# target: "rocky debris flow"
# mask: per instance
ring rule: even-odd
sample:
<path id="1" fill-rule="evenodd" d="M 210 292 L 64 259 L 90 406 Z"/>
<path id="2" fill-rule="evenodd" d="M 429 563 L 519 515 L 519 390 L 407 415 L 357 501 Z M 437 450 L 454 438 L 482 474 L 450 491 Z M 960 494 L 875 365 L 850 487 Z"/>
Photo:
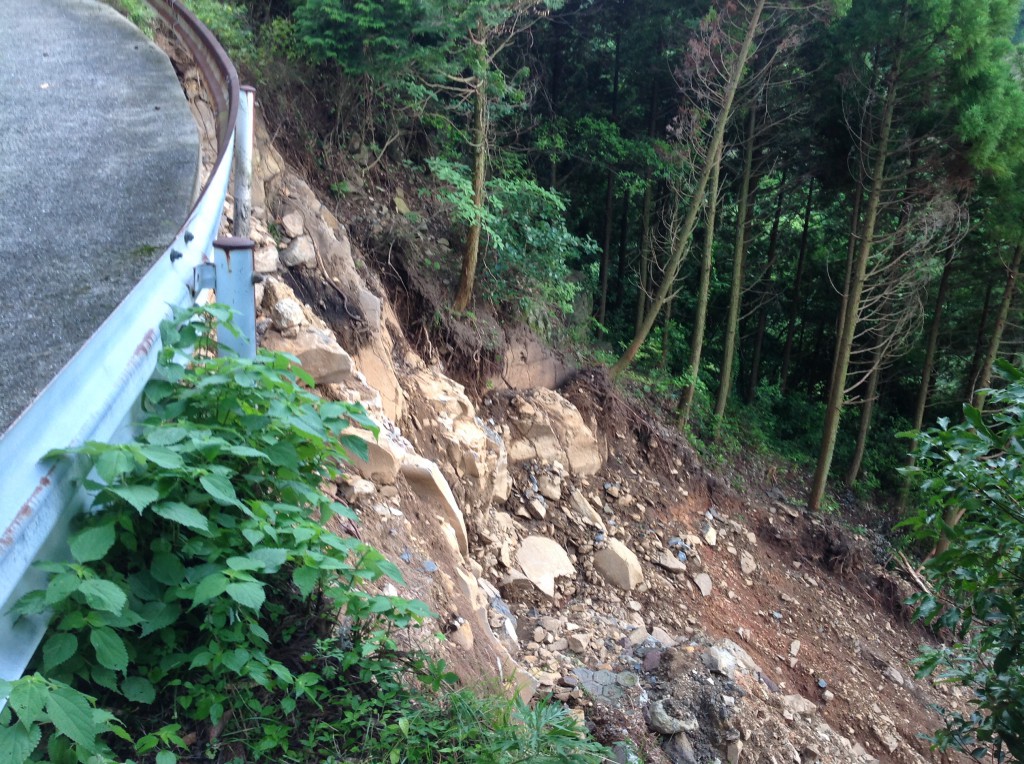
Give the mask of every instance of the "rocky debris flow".
<path id="1" fill-rule="evenodd" d="M 907 719 L 907 709 L 925 697 L 893 649 L 885 649 L 896 633 L 886 619 L 864 614 L 855 595 L 827 586 L 826 565 L 847 566 L 852 552 L 815 517 L 806 517 L 779 491 L 760 502 L 732 499 L 722 480 L 700 473 L 649 433 L 641 436 L 611 422 L 572 393 L 541 389 L 489 392 L 477 408 L 465 388 L 406 348 L 390 306 L 367 281 L 344 227 L 275 153 L 261 157 L 253 225 L 257 259 L 259 324 L 263 345 L 295 355 L 325 397 L 364 404 L 381 433 L 354 432 L 365 444 L 366 458 L 355 458 L 340 486 L 326 486 L 360 513 L 368 540 L 387 552 L 410 581 L 384 587 L 388 594 L 421 597 L 439 614 L 437 628 L 447 636 L 446 657 L 473 656 L 470 665 L 494 665 L 524 696 L 551 694 L 589 724 L 613 711 L 638 725 L 602 729 L 615 740 L 650 738 L 647 760 L 706 764 L 924 762 L 912 743 L 920 729 Z M 345 319 L 358 323 L 360 333 L 347 334 L 318 316 L 290 287 L 297 273 L 344 297 Z M 817 559 L 798 552 L 802 532 L 827 538 Z M 882 635 L 871 647 L 861 643 L 866 633 Z M 633 761 L 625 747 L 617 747 L 618 761 Z M 400 214 L 406 201 L 396 193 L 393 206 Z M 837 654 L 847 648 L 852 659 L 838 663 Z"/>

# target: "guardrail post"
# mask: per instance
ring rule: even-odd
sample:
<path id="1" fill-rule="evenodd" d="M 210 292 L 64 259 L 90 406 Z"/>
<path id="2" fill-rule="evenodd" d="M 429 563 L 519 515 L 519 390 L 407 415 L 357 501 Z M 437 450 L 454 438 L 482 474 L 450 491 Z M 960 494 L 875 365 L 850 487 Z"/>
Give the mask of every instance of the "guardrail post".
<path id="1" fill-rule="evenodd" d="M 240 91 L 239 105 L 235 128 L 234 159 L 234 207 L 233 234 L 237 237 L 247 237 L 250 233 L 253 140 L 254 128 L 254 105 L 255 89 L 250 86 L 241 86 Z"/>
<path id="2" fill-rule="evenodd" d="M 227 332 L 217 338 L 219 342 L 243 358 L 256 358 L 255 299 L 253 281 L 253 254 L 254 242 L 247 237 L 222 237 L 213 242 L 217 301 L 232 308 L 235 314 L 234 323 L 240 333 L 237 337 Z"/>

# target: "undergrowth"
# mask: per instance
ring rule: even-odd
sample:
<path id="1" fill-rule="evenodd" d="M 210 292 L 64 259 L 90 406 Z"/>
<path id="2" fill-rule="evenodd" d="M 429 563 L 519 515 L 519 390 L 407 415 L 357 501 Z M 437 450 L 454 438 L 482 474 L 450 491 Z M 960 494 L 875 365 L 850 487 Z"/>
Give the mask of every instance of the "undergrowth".
<path id="1" fill-rule="evenodd" d="M 533 708 L 500 695 L 482 695 L 457 687 L 458 678 L 425 652 L 401 648 L 400 630 L 422 626 L 431 615 L 423 602 L 369 593 L 368 586 L 385 577 L 401 582 L 400 572 L 380 552 L 352 537 L 334 532 L 336 518 L 356 522 L 356 515 L 321 490 L 339 477 L 350 452 L 365 455 L 366 446 L 351 429 L 377 429 L 359 404 L 324 401 L 308 390 L 313 383 L 290 355 L 262 353 L 253 361 L 215 356 L 214 326 L 225 332 L 227 313 L 217 306 L 188 312 L 165 326 L 157 376 L 146 388 L 137 440 L 122 444 L 89 443 L 50 457 L 77 461 L 94 502 L 70 535 L 70 560 L 43 563 L 50 576 L 46 589 L 25 595 L 14 608 L 22 616 L 50 615 L 51 627 L 30 674 L 15 682 L 0 682 L 0 697 L 10 698 L 0 715 L 0 764 L 144 761 L 172 764 L 180 758 L 225 762 L 577 762 L 601 762 L 604 748 L 582 738 L 563 708 L 542 703 Z"/>

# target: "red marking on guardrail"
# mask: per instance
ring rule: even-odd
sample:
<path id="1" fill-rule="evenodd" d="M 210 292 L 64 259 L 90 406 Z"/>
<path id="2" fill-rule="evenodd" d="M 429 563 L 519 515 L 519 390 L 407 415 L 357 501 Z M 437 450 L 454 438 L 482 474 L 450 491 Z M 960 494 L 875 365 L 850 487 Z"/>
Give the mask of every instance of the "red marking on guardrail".
<path id="1" fill-rule="evenodd" d="M 27 501 L 22 506 L 13 520 L 0 538 L 0 551 L 10 548 L 14 542 L 16 531 L 34 514 L 36 500 L 51 484 L 50 476 L 55 468 L 51 468 L 49 472 L 42 478 Z"/>

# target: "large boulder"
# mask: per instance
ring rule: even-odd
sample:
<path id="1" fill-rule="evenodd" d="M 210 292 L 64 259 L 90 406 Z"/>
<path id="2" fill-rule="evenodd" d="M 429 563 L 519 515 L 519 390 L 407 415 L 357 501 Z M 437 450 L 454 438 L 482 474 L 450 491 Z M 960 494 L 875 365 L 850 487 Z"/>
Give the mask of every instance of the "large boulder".
<path id="1" fill-rule="evenodd" d="M 338 343 L 330 332 L 310 326 L 301 326 L 292 337 L 273 331 L 268 331 L 263 340 L 263 346 L 270 350 L 287 353 L 298 358 L 303 370 L 310 374 L 317 385 L 343 383 L 349 380 L 353 373 L 353 363 L 351 357 Z"/>
<path id="2" fill-rule="evenodd" d="M 536 460 L 551 462 L 558 461 L 569 466 L 576 475 L 593 475 L 601 468 L 603 461 L 597 439 L 574 405 L 553 390 L 537 389 L 514 399 L 508 412 L 510 424 L 509 460 L 515 463 Z"/>
<path id="3" fill-rule="evenodd" d="M 528 579 L 541 591 L 550 597 L 555 596 L 555 579 L 562 576 L 573 577 L 577 573 L 567 553 L 555 540 L 540 536 L 527 536 L 521 543 L 516 553 L 516 563 Z"/>
<path id="4" fill-rule="evenodd" d="M 607 546 L 597 552 L 594 556 L 594 567 L 607 581 L 617 587 L 626 591 L 631 591 L 644 580 L 642 568 L 638 558 L 625 544 L 614 538 L 608 540 Z"/>

